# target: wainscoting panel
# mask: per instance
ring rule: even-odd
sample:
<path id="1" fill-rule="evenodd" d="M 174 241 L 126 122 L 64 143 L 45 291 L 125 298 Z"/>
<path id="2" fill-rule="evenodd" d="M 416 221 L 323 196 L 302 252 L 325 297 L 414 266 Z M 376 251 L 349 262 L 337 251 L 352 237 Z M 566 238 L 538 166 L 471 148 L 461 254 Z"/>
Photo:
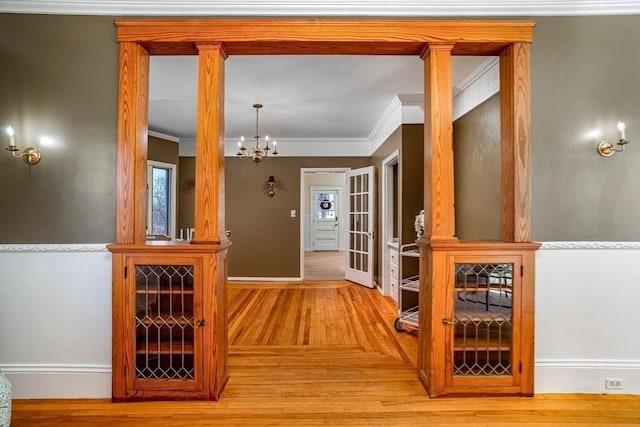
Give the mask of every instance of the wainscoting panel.
<path id="1" fill-rule="evenodd" d="M 0 367 L 12 383 L 14 398 L 107 398 L 111 396 L 111 256 L 103 244 L 93 245 L 0 245 Z"/>
<path id="2" fill-rule="evenodd" d="M 536 257 L 536 268 L 535 393 L 617 393 L 640 394 L 640 340 L 637 335 L 640 322 L 640 281 L 637 271 L 640 261 L 640 242 L 548 242 L 543 244 Z M 618 378 L 623 380 L 623 390 L 605 389 L 605 378 Z"/>
<path id="3" fill-rule="evenodd" d="M 111 257 L 104 244 L 94 245 L 0 245 L 0 367 L 12 382 L 15 398 L 109 398 L 111 393 Z M 640 394 L 640 342 L 637 332 L 640 321 L 640 280 L 634 269 L 640 264 L 640 242 L 547 242 L 537 253 L 536 296 L 535 393 L 619 393 Z M 623 390 L 604 389 L 605 378 L 623 379 Z"/>

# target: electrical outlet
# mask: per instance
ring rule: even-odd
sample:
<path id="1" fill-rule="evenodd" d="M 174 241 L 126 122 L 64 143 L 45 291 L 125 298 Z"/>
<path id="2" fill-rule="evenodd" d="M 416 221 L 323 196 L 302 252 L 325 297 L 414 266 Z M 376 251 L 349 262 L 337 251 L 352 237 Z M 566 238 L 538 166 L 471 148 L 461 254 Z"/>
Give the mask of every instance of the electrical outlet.
<path id="1" fill-rule="evenodd" d="M 605 381 L 605 389 L 623 390 L 623 379 L 619 378 L 606 378 Z"/>

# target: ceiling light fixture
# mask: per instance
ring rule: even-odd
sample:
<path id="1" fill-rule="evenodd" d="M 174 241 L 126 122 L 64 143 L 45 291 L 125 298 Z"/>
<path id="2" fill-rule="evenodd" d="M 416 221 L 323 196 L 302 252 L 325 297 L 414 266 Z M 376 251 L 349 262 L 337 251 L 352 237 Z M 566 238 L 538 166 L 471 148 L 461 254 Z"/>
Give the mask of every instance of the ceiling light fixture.
<path id="1" fill-rule="evenodd" d="M 252 105 L 256 110 L 256 129 L 254 138 L 256 143 L 253 147 L 247 148 L 243 145 L 244 139 L 243 135 L 240 142 L 238 142 L 238 149 L 237 156 L 243 158 L 251 158 L 256 164 L 256 165 L 262 161 L 263 157 L 268 157 L 269 153 L 272 149 L 269 145 L 269 137 L 265 135 L 265 142 L 263 146 L 260 145 L 259 122 L 258 117 L 259 111 L 264 105 L 257 103 Z M 277 149 L 277 143 L 274 139 L 273 144 L 273 151 L 270 155 L 274 156 L 278 154 Z"/>

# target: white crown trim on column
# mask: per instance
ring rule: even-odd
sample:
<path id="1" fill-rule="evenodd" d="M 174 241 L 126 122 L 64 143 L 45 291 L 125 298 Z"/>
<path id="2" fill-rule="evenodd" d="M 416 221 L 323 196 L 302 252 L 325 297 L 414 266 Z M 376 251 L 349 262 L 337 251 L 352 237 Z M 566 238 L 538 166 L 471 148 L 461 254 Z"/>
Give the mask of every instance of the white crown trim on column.
<path id="1" fill-rule="evenodd" d="M 640 13 L 640 3 L 636 0 L 612 0 L 604 1 L 582 0 L 560 0 L 552 2 L 544 0 L 399 0 L 392 2 L 385 0 L 352 0 L 348 1 L 332 0 L 308 0 L 304 2 L 297 0 L 192 0 L 188 1 L 172 0 L 140 0 L 136 1 L 120 0 L 5 0 L 0 3 L 0 12 L 23 13 L 75 14 L 108 15 L 154 15 L 195 16 L 199 15 L 236 16 L 262 15 L 269 16 L 406 16 L 410 17 L 425 16 L 523 16 L 546 15 L 601 15 L 634 14 Z"/>

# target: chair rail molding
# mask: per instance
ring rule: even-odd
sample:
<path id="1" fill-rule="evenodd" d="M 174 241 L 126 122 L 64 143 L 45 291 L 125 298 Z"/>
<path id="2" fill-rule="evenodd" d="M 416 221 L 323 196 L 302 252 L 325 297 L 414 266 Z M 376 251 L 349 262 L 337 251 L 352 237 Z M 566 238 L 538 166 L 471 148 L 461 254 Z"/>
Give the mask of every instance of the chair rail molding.
<path id="1" fill-rule="evenodd" d="M 554 241 L 550 242 L 542 242 L 539 250 L 585 250 L 592 249 L 596 250 L 619 249 L 640 249 L 640 242 L 627 241 L 629 242 L 617 241 L 608 242 L 604 241 Z"/>
<path id="2" fill-rule="evenodd" d="M 106 248 L 107 243 L 98 243 L 96 244 L 0 244 L 0 253 L 31 253 L 35 252 L 39 253 L 46 252 L 50 252 L 54 253 L 59 252 L 67 253 L 98 252 L 108 252 Z"/>

